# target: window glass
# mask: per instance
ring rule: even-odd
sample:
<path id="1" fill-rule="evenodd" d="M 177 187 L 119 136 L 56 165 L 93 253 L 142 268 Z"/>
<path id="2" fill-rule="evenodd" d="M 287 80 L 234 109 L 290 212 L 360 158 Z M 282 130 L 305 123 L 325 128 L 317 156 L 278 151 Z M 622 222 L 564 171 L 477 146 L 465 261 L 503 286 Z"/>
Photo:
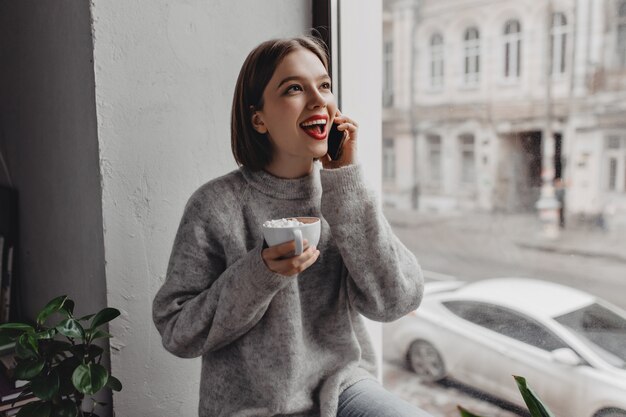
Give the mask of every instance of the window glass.
<path id="1" fill-rule="evenodd" d="M 392 69 L 396 92 L 411 100 L 396 100 L 382 112 L 382 206 L 396 235 L 418 260 L 428 292 L 413 319 L 427 322 L 415 337 L 430 341 L 446 363 L 454 362 L 453 378 L 470 385 L 493 379 L 486 372 L 464 380 L 472 372 L 459 357 L 472 358 L 472 352 L 453 352 L 467 340 L 458 335 L 478 330 L 476 325 L 442 312 L 432 288 L 459 280 L 469 285 L 507 282 L 500 295 L 517 295 L 537 306 L 532 314 L 520 315 L 518 310 L 501 311 L 482 305 L 464 306 L 477 323 L 523 343 L 509 343 L 528 352 L 527 344 L 549 351 L 569 343 L 584 365 L 594 366 L 601 357 L 614 366 L 620 366 L 625 348 L 612 333 L 608 347 L 593 347 L 589 344 L 604 342 L 595 336 L 567 337 L 538 318 L 542 315 L 562 316 L 589 304 L 614 305 L 626 310 L 624 268 L 626 257 L 626 130 L 624 102 L 626 95 L 626 0 L 569 0 L 523 4 L 510 0 L 383 0 L 383 40 L 393 42 L 395 53 Z M 580 366 L 558 366 L 564 374 L 524 367 L 523 353 L 511 352 L 501 367 L 529 374 L 529 383 L 547 397 L 569 399 L 572 392 L 581 392 L 581 402 L 602 403 L 592 390 L 579 390 L 562 382 L 596 385 L 598 381 L 578 380 Z M 603 394 L 615 391 L 616 381 L 607 367 L 600 370 Z M 555 415 L 572 416 L 571 401 L 553 401 Z M 504 389 L 493 385 L 484 392 L 501 399 Z M 431 390 L 408 375 L 406 386 L 420 385 L 420 390 Z M 455 334 L 446 319 L 469 331 Z M 407 358 L 405 347 L 395 346 L 401 362 Z M 553 362 L 568 361 L 565 351 L 556 354 Z M 391 334 L 383 336 L 383 357 L 386 341 L 398 340 Z M 473 340 L 482 355 L 490 349 Z M 389 325 L 404 336 L 412 331 Z M 487 410 L 480 415 L 501 415 Z M 461 299 L 462 292 L 448 299 Z M 457 394 L 446 389 L 451 399 Z"/>
<path id="2" fill-rule="evenodd" d="M 619 4 L 616 36 L 617 36 L 616 43 L 617 56 L 618 62 L 621 67 L 626 67 L 626 1 L 621 1 Z"/>
<path id="3" fill-rule="evenodd" d="M 395 179 L 395 143 L 393 139 L 383 139 L 383 178 L 386 180 L 391 180 Z"/>
<path id="4" fill-rule="evenodd" d="M 566 69 L 566 59 L 567 37 L 567 20 L 564 14 L 559 12 L 553 14 L 551 29 L 551 59 L 550 63 L 551 67 L 551 71 L 553 75 L 563 74 Z"/>
<path id="5" fill-rule="evenodd" d="M 559 348 L 568 347 L 565 343 L 544 327 L 532 320 L 502 307 L 484 303 L 461 301 L 449 301 L 443 303 L 449 310 L 460 317 L 473 323 L 486 328 L 500 334 L 517 340 L 547 351 L 552 351 Z"/>
<path id="6" fill-rule="evenodd" d="M 439 182 L 441 179 L 441 137 L 436 135 L 428 135 L 427 139 L 429 156 L 429 164 L 430 178 L 431 182 Z"/>
<path id="7" fill-rule="evenodd" d="M 519 21 L 515 20 L 510 20 L 505 24 L 504 31 L 504 77 L 507 79 L 514 79 L 520 77 L 521 59 L 521 27 Z"/>
<path id="8" fill-rule="evenodd" d="M 432 88 L 439 88 L 443 86 L 444 64 L 444 54 L 443 37 L 439 34 L 435 34 L 431 37 L 430 46 L 431 63 L 430 84 Z"/>
<path id="9" fill-rule="evenodd" d="M 460 142 L 461 156 L 461 178 L 462 182 L 469 183 L 473 183 L 475 180 L 475 145 L 474 136 L 471 134 L 464 134 L 459 137 Z"/>
<path id="10" fill-rule="evenodd" d="M 626 319 L 606 308 L 596 303 L 593 304 L 556 318 L 556 321 L 571 329 L 577 336 L 582 339 L 600 355 L 607 361 L 615 366 L 626 369 Z"/>
<path id="11" fill-rule="evenodd" d="M 387 40 L 384 44 L 384 62 L 383 73 L 384 79 L 383 100 L 383 104 L 386 108 L 393 104 L 393 45 L 392 41 Z"/>
<path id="12" fill-rule="evenodd" d="M 480 58 L 480 42 L 478 29 L 474 28 L 470 28 L 465 31 L 464 40 L 464 83 L 467 85 L 474 85 L 478 83 L 479 79 L 480 65 L 479 66 Z"/>

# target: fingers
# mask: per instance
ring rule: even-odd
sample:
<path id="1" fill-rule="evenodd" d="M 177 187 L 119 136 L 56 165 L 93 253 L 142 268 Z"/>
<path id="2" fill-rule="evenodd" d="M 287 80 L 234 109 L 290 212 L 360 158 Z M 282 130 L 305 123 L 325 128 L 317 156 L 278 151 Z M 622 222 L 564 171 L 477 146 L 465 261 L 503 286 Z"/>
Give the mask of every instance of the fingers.
<path id="1" fill-rule="evenodd" d="M 271 271 L 281 275 L 290 276 L 298 274 L 310 267 L 320 256 L 320 251 L 315 248 L 317 247 L 308 247 L 301 255 L 292 257 L 285 259 L 280 259 L 280 257 L 273 257 L 273 254 L 279 253 L 278 249 L 282 254 L 285 248 L 277 249 L 282 246 L 286 246 L 291 248 L 286 254 L 295 250 L 295 245 L 293 241 L 285 244 L 279 245 L 265 249 L 261 254 L 266 265 Z"/>

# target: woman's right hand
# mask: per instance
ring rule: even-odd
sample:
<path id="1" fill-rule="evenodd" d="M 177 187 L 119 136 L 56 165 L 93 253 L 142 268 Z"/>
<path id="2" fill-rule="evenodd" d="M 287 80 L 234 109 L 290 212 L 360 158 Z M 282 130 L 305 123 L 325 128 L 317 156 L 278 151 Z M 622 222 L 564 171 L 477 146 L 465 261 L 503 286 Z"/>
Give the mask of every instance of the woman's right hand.
<path id="1" fill-rule="evenodd" d="M 262 252 L 262 259 L 269 270 L 275 273 L 286 276 L 292 276 L 300 273 L 308 268 L 319 258 L 320 252 L 316 247 L 309 247 L 305 239 L 304 246 L 304 250 L 302 254 L 297 256 L 292 256 L 281 260 L 282 257 L 295 252 L 295 241 L 292 241 L 266 248 Z"/>

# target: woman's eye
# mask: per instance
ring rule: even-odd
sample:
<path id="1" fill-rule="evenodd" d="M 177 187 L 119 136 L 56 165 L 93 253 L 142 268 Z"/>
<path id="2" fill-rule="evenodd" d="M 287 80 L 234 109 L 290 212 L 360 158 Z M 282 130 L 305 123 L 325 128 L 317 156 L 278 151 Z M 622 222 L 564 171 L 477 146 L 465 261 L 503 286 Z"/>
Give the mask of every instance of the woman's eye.
<path id="1" fill-rule="evenodd" d="M 291 92 L 298 91 L 302 91 L 302 88 L 298 85 L 293 85 L 287 88 L 286 92 L 290 93 Z"/>
<path id="2" fill-rule="evenodd" d="M 324 83 L 320 86 L 324 89 L 329 89 L 331 88 L 331 84 L 327 82 Z"/>

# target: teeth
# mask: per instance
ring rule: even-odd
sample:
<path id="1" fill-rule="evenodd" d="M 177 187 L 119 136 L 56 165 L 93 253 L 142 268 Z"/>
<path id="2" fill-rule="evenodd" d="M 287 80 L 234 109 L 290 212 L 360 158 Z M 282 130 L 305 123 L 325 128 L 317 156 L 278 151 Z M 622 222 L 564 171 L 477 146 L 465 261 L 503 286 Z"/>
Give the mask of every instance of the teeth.
<path id="1" fill-rule="evenodd" d="M 323 119 L 317 119 L 319 120 L 314 120 L 309 122 L 305 122 L 301 124 L 302 127 L 306 127 L 316 125 L 326 125 L 327 121 Z"/>

